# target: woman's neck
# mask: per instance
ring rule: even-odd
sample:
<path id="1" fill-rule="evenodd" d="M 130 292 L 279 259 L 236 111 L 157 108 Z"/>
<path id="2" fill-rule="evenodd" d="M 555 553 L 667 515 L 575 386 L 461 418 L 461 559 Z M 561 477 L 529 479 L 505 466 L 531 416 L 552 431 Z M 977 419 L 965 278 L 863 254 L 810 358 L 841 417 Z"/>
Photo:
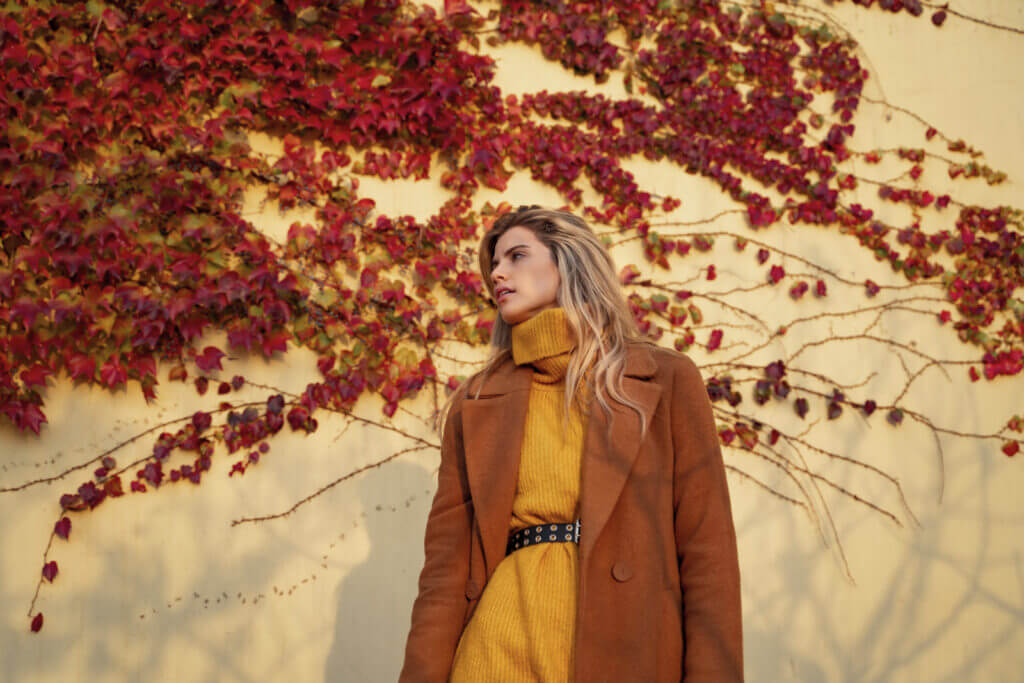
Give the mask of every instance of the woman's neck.
<path id="1" fill-rule="evenodd" d="M 541 311 L 511 328 L 512 356 L 516 365 L 531 364 L 535 370 L 535 380 L 544 383 L 555 383 L 563 380 L 577 342 L 569 325 L 565 310 L 561 307 L 553 307 Z"/>

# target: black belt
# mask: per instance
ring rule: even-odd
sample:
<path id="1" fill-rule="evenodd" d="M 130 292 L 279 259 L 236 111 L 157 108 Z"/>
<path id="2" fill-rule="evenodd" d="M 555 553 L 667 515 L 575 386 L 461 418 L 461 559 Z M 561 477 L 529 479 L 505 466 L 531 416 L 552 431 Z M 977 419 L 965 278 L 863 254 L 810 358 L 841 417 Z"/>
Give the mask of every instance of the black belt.
<path id="1" fill-rule="evenodd" d="M 506 556 L 520 548 L 546 542 L 570 542 L 579 543 L 580 533 L 580 520 L 578 519 L 573 522 L 548 524 L 544 524 L 528 527 L 512 533 L 509 537 L 506 549 Z"/>

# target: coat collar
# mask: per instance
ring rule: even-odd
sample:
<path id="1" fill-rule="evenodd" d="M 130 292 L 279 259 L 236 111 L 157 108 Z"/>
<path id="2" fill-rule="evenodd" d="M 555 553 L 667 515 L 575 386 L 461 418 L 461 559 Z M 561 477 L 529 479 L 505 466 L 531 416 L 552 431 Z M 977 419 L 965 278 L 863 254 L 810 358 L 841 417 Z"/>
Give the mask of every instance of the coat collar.
<path id="1" fill-rule="evenodd" d="M 470 387 L 462 403 L 463 439 L 470 490 L 482 537 L 485 563 L 489 577 L 504 556 L 517 480 L 532 372 L 529 366 L 516 366 L 510 358 L 487 377 L 476 399 L 476 387 Z M 583 444 L 581 493 L 581 559 L 584 563 L 610 515 L 640 449 L 641 421 L 635 410 L 612 401 L 611 438 L 605 439 L 610 417 L 592 396 Z M 623 388 L 628 396 L 641 405 L 647 417 L 647 430 L 662 392 L 661 384 L 647 380 L 655 374 L 657 365 L 649 349 L 644 344 L 628 343 L 624 365 Z"/>
<path id="2" fill-rule="evenodd" d="M 527 365 L 515 365 L 510 355 L 507 360 L 495 369 L 486 379 L 480 390 L 480 397 L 490 397 L 515 391 L 524 391 L 529 389 L 533 372 L 532 368 Z M 645 345 L 627 342 L 626 355 L 624 362 L 624 373 L 625 377 L 648 378 L 654 375 L 657 365 L 650 352 Z M 477 385 L 468 388 L 466 399 L 472 399 L 477 393 Z"/>

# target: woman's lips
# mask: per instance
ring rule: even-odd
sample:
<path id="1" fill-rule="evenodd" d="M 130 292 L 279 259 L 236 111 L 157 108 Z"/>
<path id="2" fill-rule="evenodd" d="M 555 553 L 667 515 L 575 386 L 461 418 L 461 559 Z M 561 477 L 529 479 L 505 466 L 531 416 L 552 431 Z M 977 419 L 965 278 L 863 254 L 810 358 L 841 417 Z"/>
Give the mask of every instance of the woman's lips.
<path id="1" fill-rule="evenodd" d="M 503 300 L 515 292 L 513 291 L 515 290 L 509 290 L 504 292 L 498 297 L 498 301 L 499 303 L 505 301 Z"/>

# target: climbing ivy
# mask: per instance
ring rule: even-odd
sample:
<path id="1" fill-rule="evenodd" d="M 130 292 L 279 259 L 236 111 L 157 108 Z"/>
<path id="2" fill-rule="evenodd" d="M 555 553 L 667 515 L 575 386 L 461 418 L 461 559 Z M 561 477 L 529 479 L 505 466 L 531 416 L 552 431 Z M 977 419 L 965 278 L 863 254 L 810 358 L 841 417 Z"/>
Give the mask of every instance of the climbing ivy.
<path id="1" fill-rule="evenodd" d="M 233 2 L 9 2 L 0 12 L 0 106 L 3 110 L 0 181 L 0 411 L 15 429 L 36 434 L 48 427 L 44 389 L 58 380 L 116 389 L 138 386 L 148 403 L 157 397 L 158 375 L 224 396 L 218 409 L 185 416 L 152 436 L 152 452 L 134 463 L 117 461 L 118 445 L 55 476 L 0 490 L 7 493 L 58 480 L 64 488 L 39 582 L 54 582 L 59 566 L 49 556 L 53 538 L 69 539 L 73 517 L 127 494 L 140 494 L 209 477 L 217 457 L 232 458 L 228 476 L 242 475 L 270 452 L 270 438 L 284 428 L 313 433 L 319 411 L 347 413 L 366 393 L 383 397 L 385 417 L 421 390 L 457 387 L 462 376 L 439 377 L 430 351 L 448 341 L 486 345 L 496 314 L 469 248 L 507 204 L 474 206 L 480 187 L 502 190 L 520 172 L 557 190 L 566 203 L 607 234 L 640 242 L 653 269 L 669 272 L 708 258 L 717 234 L 707 229 L 673 234 L 664 219 L 682 200 L 645 191 L 622 163 L 635 155 L 707 179 L 735 203 L 735 249 L 754 244 L 765 287 L 787 287 L 792 299 L 829 296 L 825 280 L 793 278 L 754 235 L 784 225 L 805 224 L 851 236 L 909 282 L 935 282 L 948 303 L 934 314 L 938 334 L 948 330 L 978 351 L 969 378 L 992 380 L 1021 373 L 1024 305 L 1015 295 L 1024 274 L 1020 209 L 981 206 L 929 190 L 922 171 L 935 166 L 957 180 L 1005 181 L 969 144 L 922 123 L 920 138 L 895 149 L 857 150 L 854 140 L 868 73 L 857 56 L 857 43 L 812 3 L 664 0 L 444 2 L 444 11 L 397 0 L 313 3 L 296 0 Z M 713 354 L 729 339 L 698 304 L 699 290 L 664 286 L 627 263 L 620 276 L 641 331 L 684 352 L 697 343 Z M 496 63 L 488 48 L 522 42 L 576 75 L 600 84 L 619 78 L 628 96 L 620 99 L 592 90 L 504 95 L 495 84 Z M 212 380 L 227 353 L 279 360 L 298 346 L 315 352 L 321 378 L 297 396 L 274 390 L 255 403 L 230 400 L 247 379 Z M 438 179 L 447 200 L 429 220 L 384 215 L 360 191 L 359 177 Z M 775 396 L 806 418 L 816 393 L 831 420 L 848 406 L 869 416 L 882 405 L 800 385 L 779 359 L 762 368 L 751 395 L 758 406 Z M 719 413 L 722 443 L 750 451 L 793 474 L 793 464 L 773 449 L 782 433 L 728 409 Z M 311 207 L 315 222 L 292 224 L 281 244 L 242 216 L 243 195 L 253 191 L 283 210 Z M 906 170 L 889 183 L 859 177 L 851 168 L 855 162 L 895 161 Z M 721 372 L 708 382 L 717 412 L 742 400 L 730 374 Z M 928 4 L 913 0 L 854 0 L 857 5 L 920 17 Z M 876 217 L 879 207 L 895 203 L 909 210 L 910 221 L 897 226 Z M 729 469 L 796 505 L 812 504 L 764 482 L 730 462 Z M 283 155 L 263 154 L 249 145 L 255 133 L 280 141 Z M 878 185 L 873 206 L 850 200 L 862 185 Z M 201 342 L 210 331 L 226 332 L 225 349 Z M 888 404 L 887 421 L 898 426 L 908 409 Z M 890 512 L 839 486 L 851 498 L 893 518 Z M 33 632 L 43 626 L 33 598 L 29 613 Z M 874 297 L 883 286 L 864 279 L 864 297 Z M 1014 456 L 1021 440 L 1006 439 L 1002 452 Z M 441 292 L 459 307 L 439 311 Z M 601 198 L 597 205 L 583 201 L 588 186 Z M 949 9 L 928 14 L 940 28 Z M 1020 415 L 1006 425 L 1020 433 Z"/>

